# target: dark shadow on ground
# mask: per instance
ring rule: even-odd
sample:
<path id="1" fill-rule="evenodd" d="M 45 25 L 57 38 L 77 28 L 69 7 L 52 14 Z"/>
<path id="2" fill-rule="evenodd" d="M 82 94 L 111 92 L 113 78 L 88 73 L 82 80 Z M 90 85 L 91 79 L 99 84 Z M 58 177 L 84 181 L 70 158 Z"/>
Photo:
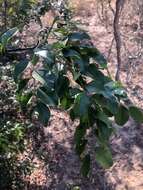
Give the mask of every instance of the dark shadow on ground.
<path id="1" fill-rule="evenodd" d="M 80 173 L 80 161 L 78 157 L 75 153 L 73 140 L 73 136 L 75 127 L 66 114 L 55 111 L 52 117 L 51 122 L 47 128 L 35 128 L 32 144 L 35 156 L 44 162 L 44 173 L 46 177 L 45 184 L 42 186 L 34 184 L 27 186 L 27 190 L 72 190 L 76 186 L 80 187 L 80 190 L 118 190 L 122 189 L 129 190 L 127 189 L 141 190 L 142 185 L 140 182 L 136 182 L 132 189 L 132 184 L 129 183 L 132 179 L 130 173 L 132 171 L 134 176 L 136 181 L 136 170 L 143 170 L 143 127 L 134 123 L 133 121 L 129 121 L 124 128 L 117 129 L 117 134 L 111 140 L 111 144 L 113 155 L 114 160 L 114 164 L 112 168 L 106 171 L 99 167 L 95 161 L 93 161 L 90 174 L 88 178 L 83 178 Z M 94 154 L 92 156 L 94 159 Z"/>
<path id="2" fill-rule="evenodd" d="M 106 179 L 104 176 L 104 171 L 94 162 L 91 167 L 91 171 L 89 177 L 87 178 L 82 177 L 80 173 L 80 161 L 78 157 L 75 153 L 73 140 L 73 136 L 75 127 L 73 123 L 69 119 L 69 118 L 66 114 L 62 113 L 62 117 L 57 111 L 53 113 L 51 120 L 52 121 L 47 128 L 35 128 L 32 144 L 33 148 L 33 152 L 38 159 L 44 161 L 44 170 L 46 178 L 46 185 L 40 186 L 35 184 L 27 185 L 27 190 L 32 190 L 30 189 L 39 190 L 72 190 L 76 186 L 80 187 L 80 190 L 110 190 L 112 189 L 109 184 L 108 185 Z"/>

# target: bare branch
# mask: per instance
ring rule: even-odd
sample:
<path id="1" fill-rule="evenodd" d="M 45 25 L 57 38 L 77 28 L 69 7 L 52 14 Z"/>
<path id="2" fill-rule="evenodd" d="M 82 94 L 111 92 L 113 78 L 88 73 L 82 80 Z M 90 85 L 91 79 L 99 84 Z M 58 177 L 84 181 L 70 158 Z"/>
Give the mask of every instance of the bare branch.
<path id="1" fill-rule="evenodd" d="M 120 80 L 120 73 L 122 60 L 121 59 L 121 43 L 120 28 L 119 23 L 120 19 L 120 15 L 122 11 L 124 3 L 124 0 L 116 0 L 116 8 L 115 13 L 113 26 L 114 28 L 114 36 L 116 44 L 117 56 L 117 71 L 115 76 L 115 80 Z"/>
<path id="2" fill-rule="evenodd" d="M 3 16 L 4 30 L 5 32 L 7 29 L 7 7 L 8 5 L 7 0 L 4 0 L 3 3 L 3 15 L 1 16 Z"/>
<path id="3" fill-rule="evenodd" d="M 111 11 L 112 11 L 113 15 L 115 15 L 115 10 L 113 8 L 111 4 L 111 0 L 108 0 L 108 4 Z"/>

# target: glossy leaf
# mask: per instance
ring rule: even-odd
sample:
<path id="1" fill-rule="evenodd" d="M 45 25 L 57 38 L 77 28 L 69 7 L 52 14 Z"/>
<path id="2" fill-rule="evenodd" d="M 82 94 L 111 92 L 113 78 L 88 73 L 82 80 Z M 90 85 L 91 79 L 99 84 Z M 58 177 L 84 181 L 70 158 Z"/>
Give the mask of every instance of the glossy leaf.
<path id="1" fill-rule="evenodd" d="M 87 140 L 84 139 L 79 142 L 81 143 L 77 143 L 75 148 L 76 152 L 80 157 L 81 155 L 84 151 L 87 143 Z"/>
<path id="2" fill-rule="evenodd" d="M 69 59 L 69 61 L 73 60 L 72 61 L 74 65 L 79 67 L 81 72 L 84 72 L 86 67 L 87 67 L 89 63 L 89 59 L 88 61 L 87 57 L 83 57 L 80 53 L 75 50 L 71 48 L 66 48 L 68 49 L 63 49 L 63 53 L 65 57 Z"/>
<path id="3" fill-rule="evenodd" d="M 22 110 L 26 109 L 26 107 L 32 96 L 33 95 L 32 92 L 30 92 L 28 93 L 23 95 L 19 94 L 21 95 L 17 95 L 17 98 L 20 104 Z"/>
<path id="4" fill-rule="evenodd" d="M 100 105 L 104 108 L 106 108 L 108 110 L 114 115 L 117 113 L 118 109 L 118 103 L 115 98 L 115 97 L 112 96 L 111 98 L 106 98 L 102 95 L 101 95 L 95 94 L 97 95 L 94 95 L 95 102 Z"/>
<path id="5" fill-rule="evenodd" d="M 102 82 L 101 80 L 100 82 L 100 78 L 99 80 L 95 81 L 97 82 L 93 81 L 87 84 L 86 89 L 87 90 L 89 94 L 105 94 L 104 86 Z"/>
<path id="6" fill-rule="evenodd" d="M 73 42 L 74 41 L 80 41 L 85 39 L 90 40 L 90 37 L 87 33 L 83 32 L 75 32 L 70 34 L 69 33 L 68 40 Z"/>
<path id="7" fill-rule="evenodd" d="M 37 71 L 35 71 L 37 70 L 33 71 L 32 76 L 35 80 L 39 81 L 40 83 L 48 89 L 50 90 L 54 90 L 53 89 L 55 85 L 56 77 L 55 75 L 51 73 L 51 74 L 48 73 L 46 69 L 42 69 Z"/>
<path id="8" fill-rule="evenodd" d="M 43 103 L 48 105 L 51 106 L 55 106 L 55 102 L 53 98 L 54 97 L 52 97 L 47 94 L 40 88 L 37 90 L 37 96 Z"/>
<path id="9" fill-rule="evenodd" d="M 90 99 L 85 93 L 81 93 L 77 95 L 75 99 L 74 105 L 72 111 L 73 109 L 73 113 L 72 113 L 74 118 L 80 118 L 81 122 L 85 124 L 86 123 L 88 123 L 88 112 L 90 105 Z"/>
<path id="10" fill-rule="evenodd" d="M 101 121 L 103 122 L 110 127 L 112 125 L 110 120 L 109 120 L 107 116 L 104 112 L 100 110 L 100 112 L 99 110 L 96 114 L 96 118 Z"/>
<path id="11" fill-rule="evenodd" d="M 89 57 L 93 58 L 96 62 L 97 63 L 98 63 L 100 67 L 105 68 L 107 68 L 107 61 L 104 56 L 96 47 L 90 46 L 81 46 L 82 51 L 84 51 Z"/>
<path id="12" fill-rule="evenodd" d="M 31 61 L 32 65 L 34 65 L 35 66 L 38 62 L 39 61 L 39 57 L 34 54 Z"/>
<path id="13" fill-rule="evenodd" d="M 131 116 L 136 122 L 143 123 L 143 112 L 141 111 L 142 110 L 134 106 L 130 106 L 129 108 L 129 112 Z"/>
<path id="14" fill-rule="evenodd" d="M 16 64 L 14 71 L 14 78 L 15 82 L 17 82 L 19 77 L 20 77 L 20 76 L 24 71 L 27 67 L 29 62 L 27 61 L 29 60 L 24 60 L 20 62 L 21 63 Z"/>
<path id="15" fill-rule="evenodd" d="M 79 58 L 81 59 L 73 59 L 73 61 L 76 67 L 77 65 L 80 69 L 80 72 L 83 73 L 85 73 L 87 67 L 89 63 L 87 59 L 86 61 L 86 58 L 82 57 Z"/>
<path id="16" fill-rule="evenodd" d="M 125 106 L 121 105 L 120 106 L 116 115 L 115 116 L 115 122 L 119 125 L 123 125 L 128 121 L 129 117 L 129 112 L 127 108 Z"/>
<path id="17" fill-rule="evenodd" d="M 5 48 L 8 43 L 13 36 L 18 32 L 18 28 L 16 27 L 11 29 L 10 29 L 6 32 L 0 37 L 0 41 L 2 44 L 3 48 Z"/>
<path id="18" fill-rule="evenodd" d="M 107 144 L 110 138 L 113 131 L 113 129 L 107 124 L 99 120 L 96 121 L 97 127 L 97 128 L 95 132 L 96 136 L 99 143 L 105 145 Z"/>
<path id="19" fill-rule="evenodd" d="M 112 91 L 110 91 L 106 88 L 105 87 L 106 84 L 111 81 L 111 79 L 105 76 L 104 75 L 101 71 L 99 71 L 97 67 L 93 64 L 90 64 L 92 65 L 88 65 L 90 66 L 88 67 L 86 75 L 91 77 L 93 78 L 93 82 L 92 80 L 91 82 L 87 84 L 86 88 L 89 93 L 92 94 L 102 94 L 106 97 L 111 97 L 113 95 Z"/>
<path id="20" fill-rule="evenodd" d="M 65 57 L 74 58 L 74 57 L 78 59 L 80 59 L 80 55 L 76 50 L 69 48 L 65 48 L 62 50 Z"/>
<path id="21" fill-rule="evenodd" d="M 86 127 L 82 126 L 83 125 L 79 125 L 76 129 L 74 136 L 74 137 L 76 144 L 80 144 L 83 139 L 84 139 L 84 135 L 86 134 Z"/>
<path id="22" fill-rule="evenodd" d="M 111 81 L 111 79 L 110 79 L 103 74 L 97 67 L 95 64 L 90 64 L 87 70 L 87 75 L 91 76 L 92 78 L 96 80 L 100 80 L 103 84 L 105 84 Z"/>
<path id="23" fill-rule="evenodd" d="M 87 177 L 89 173 L 90 169 L 90 163 L 91 165 L 90 161 L 91 163 L 90 156 L 88 153 L 87 156 L 86 154 L 82 161 L 81 172 L 84 177 Z"/>
<path id="24" fill-rule="evenodd" d="M 29 81 L 29 79 L 21 79 L 18 84 L 17 94 L 18 93 L 19 93 L 25 88 Z"/>
<path id="25" fill-rule="evenodd" d="M 111 167 L 113 164 L 112 155 L 108 147 L 101 147 L 103 146 L 96 148 L 96 160 L 102 167 L 106 169 Z"/>
<path id="26" fill-rule="evenodd" d="M 47 125 L 50 118 L 50 111 L 48 107 L 46 105 L 39 101 L 36 106 L 36 109 L 39 115 L 39 120 L 40 120 L 42 124 L 46 126 Z"/>
<path id="27" fill-rule="evenodd" d="M 111 81 L 105 84 L 105 89 L 111 92 L 113 93 L 111 94 L 115 94 L 114 95 L 122 98 L 126 98 L 127 96 L 127 95 L 124 88 L 122 86 L 119 82 L 113 81 Z"/>
<path id="28" fill-rule="evenodd" d="M 89 96 L 88 96 L 84 93 L 82 93 L 80 99 L 79 108 L 79 112 L 80 116 L 83 116 L 87 114 L 88 112 L 89 107 L 90 103 L 90 99 Z"/>
<path id="29" fill-rule="evenodd" d="M 59 75 L 55 83 L 55 91 L 56 91 L 58 96 L 61 97 L 62 97 L 68 93 L 69 86 L 70 82 L 69 84 L 69 79 L 61 73 L 59 73 Z"/>
<path id="30" fill-rule="evenodd" d="M 71 88 L 69 91 L 71 97 L 75 97 L 73 96 L 80 94 L 81 92 L 82 91 L 77 88 Z"/>

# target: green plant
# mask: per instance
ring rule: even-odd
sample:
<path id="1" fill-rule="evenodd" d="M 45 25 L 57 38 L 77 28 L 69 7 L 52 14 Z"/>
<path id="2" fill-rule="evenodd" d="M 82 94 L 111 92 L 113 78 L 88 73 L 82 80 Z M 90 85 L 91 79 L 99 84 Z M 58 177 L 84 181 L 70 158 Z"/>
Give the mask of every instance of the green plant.
<path id="1" fill-rule="evenodd" d="M 20 24 L 26 24 L 26 21 L 30 19 L 31 15 L 31 10 L 37 3 L 37 1 L 33 0 L 0 0 L 0 4 L 1 20 L 1 28 L 2 28 L 1 32 L 6 30 L 7 29 L 11 27 L 14 27 Z"/>
<path id="2" fill-rule="evenodd" d="M 138 122 L 143 122 L 143 112 L 138 108 L 132 105 L 126 106 L 127 95 L 122 85 L 118 82 L 113 81 L 110 76 L 106 75 L 107 67 L 107 62 L 105 58 L 101 53 L 91 42 L 90 36 L 85 32 L 75 26 L 67 17 L 68 13 L 64 10 L 60 14 L 65 16 L 61 16 L 56 17 L 51 27 L 48 28 L 45 32 L 46 37 L 43 43 L 38 44 L 37 46 L 33 48 L 33 54 L 30 53 L 28 58 L 16 64 L 14 72 L 14 79 L 17 85 L 17 99 L 19 100 L 22 110 L 32 116 L 38 116 L 43 125 L 47 126 L 50 116 L 50 109 L 57 107 L 66 110 L 70 115 L 72 120 L 79 118 L 79 125 L 76 129 L 74 137 L 75 139 L 75 149 L 80 158 L 82 163 L 81 170 L 83 175 L 87 176 L 89 172 L 91 159 L 90 156 L 90 152 L 87 147 L 88 142 L 87 131 L 90 130 L 95 137 L 96 141 L 95 148 L 95 157 L 98 163 L 102 165 L 105 169 L 113 165 L 112 156 L 109 145 L 109 139 L 115 130 L 114 126 L 114 122 L 119 125 L 124 125 L 128 120 L 130 116 Z M 31 73 L 26 79 L 24 74 L 29 67 L 31 68 Z M 51 36 L 54 40 L 49 45 L 48 41 Z M 40 60 L 41 66 L 36 67 Z M 33 84 L 31 88 L 29 88 L 29 84 Z"/>
<path id="3" fill-rule="evenodd" d="M 29 122 L 22 119 L 18 104 L 18 103 L 15 96 L 16 86 L 12 78 L 13 69 L 13 65 L 10 64 L 10 62 L 4 62 L 3 64 L 1 58 L 0 60 L 1 75 L 0 84 L 1 88 L 0 95 L 0 189 L 6 190 L 9 189 L 21 189 L 24 184 L 23 178 L 31 169 L 30 165 L 29 160 L 23 157 L 24 158 L 19 159 L 19 154 L 22 154 L 24 150 L 25 152 L 26 150 L 26 143 L 28 138 L 27 133 L 27 124 L 25 123 Z M 1 57 L 6 52 L 3 44 L 2 48 Z M 6 42 L 6 38 L 3 38 L 2 42 Z M 8 36 L 7 34 L 7 40 L 8 38 L 9 34 Z M 10 42 L 10 38 L 8 41 Z"/>
<path id="4" fill-rule="evenodd" d="M 36 81 L 41 82 L 31 91 L 30 89 L 26 94 L 23 92 L 30 79 L 26 80 L 20 78 L 21 74 L 29 63 L 27 62 L 17 64 L 15 68 L 15 74 L 19 90 L 19 99 L 22 107 L 28 105 L 32 99 L 32 96 L 36 98 L 34 106 L 34 110 L 39 113 L 39 118 L 46 127 L 50 117 L 50 109 L 53 107 L 58 107 L 67 110 L 73 120 L 77 118 L 81 121 L 75 132 L 75 137 L 76 151 L 79 155 L 83 164 L 81 168 L 82 172 L 85 176 L 88 174 L 90 166 L 90 155 L 86 149 L 87 142 L 86 133 L 88 129 L 91 129 L 96 138 L 98 146 L 95 146 L 95 155 L 96 159 L 103 167 L 107 168 L 111 166 L 113 162 L 111 153 L 109 147 L 109 140 L 114 131 L 114 128 L 110 118 L 114 116 L 115 122 L 119 125 L 124 125 L 128 120 L 130 115 L 137 121 L 142 122 L 143 118 L 143 113 L 138 108 L 131 106 L 127 107 L 124 103 L 124 101 L 127 97 L 125 92 L 121 84 L 113 81 L 110 77 L 104 75 L 102 71 L 107 70 L 107 64 L 106 60 L 96 47 L 87 44 L 83 41 L 90 40 L 89 34 L 82 32 L 72 32 L 70 33 L 62 28 L 62 35 L 66 33 L 61 41 L 35 49 L 34 56 L 38 56 L 43 57 L 43 64 L 42 68 L 34 69 L 31 77 Z M 56 33 L 61 34 L 61 29 L 56 29 Z M 139 112 L 139 114 L 135 113 Z"/>
<path id="5" fill-rule="evenodd" d="M 23 125 L 19 123 L 15 123 L 11 121 L 7 121 L 7 122 L 3 120 L 3 121 L 0 122 L 1 129 L 0 127 L 0 186 L 3 190 L 12 189 L 18 189 L 22 187 L 23 187 L 23 178 L 27 173 L 31 171 L 30 164 L 28 160 L 24 159 L 20 160 L 17 155 L 25 150 L 25 145 L 24 141 L 25 135 L 25 129 Z"/>

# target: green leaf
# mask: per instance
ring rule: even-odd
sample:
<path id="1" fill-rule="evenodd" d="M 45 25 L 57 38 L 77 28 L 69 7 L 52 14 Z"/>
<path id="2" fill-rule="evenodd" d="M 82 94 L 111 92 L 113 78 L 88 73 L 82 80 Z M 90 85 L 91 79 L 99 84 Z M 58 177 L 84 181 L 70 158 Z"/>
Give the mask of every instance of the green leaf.
<path id="1" fill-rule="evenodd" d="M 97 63 L 98 63 L 100 67 L 105 68 L 107 68 L 107 61 L 104 56 L 96 47 L 90 46 L 81 46 L 82 51 L 85 51 L 89 57 L 93 58 L 96 62 Z"/>
<path id="2" fill-rule="evenodd" d="M 80 116 L 80 119 L 84 124 L 88 122 L 88 114 L 90 102 L 90 97 L 88 97 L 85 93 L 81 93 L 77 95 L 75 99 L 74 105 L 72 111 L 73 109 L 72 116 L 74 118 L 79 118 Z"/>
<path id="3" fill-rule="evenodd" d="M 23 71 L 24 73 L 24 71 L 28 65 L 29 61 L 28 63 L 28 60 L 24 60 L 20 62 L 21 63 L 16 64 L 14 71 L 14 78 L 15 82 L 17 82 L 19 78 L 22 73 Z"/>
<path id="4" fill-rule="evenodd" d="M 129 112 L 131 116 L 136 122 L 143 123 L 143 112 L 141 111 L 142 110 L 134 106 L 130 106 L 129 108 Z"/>
<path id="5" fill-rule="evenodd" d="M 88 113 L 88 109 L 90 104 L 90 100 L 89 95 L 88 97 L 85 93 L 81 93 L 80 101 L 79 106 L 79 115 L 82 116 L 86 115 Z"/>
<path id="6" fill-rule="evenodd" d="M 47 94 L 40 88 L 38 88 L 37 92 L 37 96 L 41 101 L 42 102 L 45 104 L 52 106 L 55 106 L 55 102 L 53 98 L 54 97 L 52 97 Z"/>
<path id="7" fill-rule="evenodd" d="M 68 95 L 63 97 L 60 99 L 60 104 L 62 108 L 66 110 L 73 106 L 74 99 L 73 99 Z"/>
<path id="8" fill-rule="evenodd" d="M 52 73 L 49 74 L 46 69 L 41 69 L 37 71 L 35 71 L 37 70 L 33 71 L 32 76 L 34 79 L 38 81 L 50 91 L 51 91 L 53 90 L 55 85 L 55 81 L 57 80 L 56 76 Z"/>
<path id="9" fill-rule="evenodd" d="M 70 85 L 69 80 L 65 75 L 64 77 L 63 73 L 59 73 L 59 75 L 55 84 L 55 91 L 56 91 L 58 96 L 61 97 L 65 96 L 65 94 L 66 96 L 69 90 L 69 83 Z"/>
<path id="10" fill-rule="evenodd" d="M 67 36 L 67 35 L 69 32 L 68 28 L 60 27 L 61 28 L 56 28 L 54 31 L 54 33 L 56 33 L 63 34 L 61 35 Z"/>
<path id="11" fill-rule="evenodd" d="M 65 48 L 67 40 L 66 38 L 66 40 L 54 42 L 52 45 L 53 49 L 55 49 L 59 50 L 60 48 L 60 50 L 64 48 Z"/>
<path id="12" fill-rule="evenodd" d="M 95 64 L 90 64 L 88 68 L 87 69 L 87 75 L 88 75 L 94 79 L 96 80 L 100 80 L 102 83 L 103 84 L 105 85 L 106 84 L 112 81 L 111 80 L 110 78 L 106 76 L 100 71 L 99 70 Z"/>
<path id="13" fill-rule="evenodd" d="M 111 94 L 115 94 L 114 95 L 122 98 L 126 98 L 127 96 L 126 92 L 125 91 L 125 90 L 120 83 L 115 81 L 112 81 L 105 84 L 106 91 L 107 90 L 111 92 L 113 93 Z"/>
<path id="14" fill-rule="evenodd" d="M 80 157 L 83 152 L 84 152 L 87 142 L 88 141 L 84 139 L 82 140 L 81 140 L 80 144 L 76 144 L 76 145 L 75 149 L 77 154 L 78 154 Z"/>
<path id="15" fill-rule="evenodd" d="M 34 54 L 31 61 L 32 65 L 34 65 L 35 66 L 38 62 L 39 61 L 39 57 Z"/>
<path id="16" fill-rule="evenodd" d="M 29 93 L 22 95 L 17 95 L 17 98 L 20 103 L 20 105 L 23 111 L 25 109 L 33 94 L 31 93 L 33 92 L 29 92 Z"/>
<path id="17" fill-rule="evenodd" d="M 101 108 L 103 109 L 103 111 L 107 116 L 108 117 L 113 117 L 113 115 L 110 110 L 105 107 Z"/>
<path id="18" fill-rule="evenodd" d="M 6 32 L 0 37 L 0 40 L 2 44 L 3 48 L 5 48 L 8 43 L 13 36 L 18 32 L 18 28 L 16 27 L 11 29 L 10 29 Z"/>
<path id="19" fill-rule="evenodd" d="M 78 186 L 76 186 L 71 189 L 72 190 L 80 190 L 82 189 Z"/>
<path id="20" fill-rule="evenodd" d="M 81 74 L 82 73 L 85 73 L 87 67 L 89 63 L 89 62 L 86 58 L 82 57 L 79 58 L 81 59 L 74 59 L 73 57 L 73 61 L 76 67 L 76 65 L 78 65 L 80 69 Z"/>
<path id="21" fill-rule="evenodd" d="M 68 40 L 73 42 L 80 41 L 85 39 L 90 40 L 91 39 L 89 35 L 87 33 L 83 32 L 76 32 L 69 34 L 68 39 Z"/>
<path id="22" fill-rule="evenodd" d="M 96 94 L 95 96 L 94 94 L 94 99 L 96 103 L 102 106 L 102 107 L 107 109 L 108 110 L 114 115 L 117 113 L 118 109 L 118 103 L 115 98 L 114 96 L 110 97 L 111 98 L 106 98 L 102 95 Z"/>
<path id="23" fill-rule="evenodd" d="M 99 52 L 97 54 L 93 54 L 92 56 L 99 65 L 103 68 L 107 68 L 107 62 L 103 55 L 97 50 Z"/>
<path id="24" fill-rule="evenodd" d="M 104 94 L 105 93 L 104 86 L 101 80 L 100 79 L 96 81 L 93 81 L 89 83 L 86 85 L 86 89 L 90 95 L 97 94 Z"/>
<path id="25" fill-rule="evenodd" d="M 83 57 L 80 53 L 75 50 L 71 48 L 64 48 L 63 51 L 64 58 L 65 57 L 69 60 L 71 61 L 72 60 L 75 66 L 79 66 L 81 72 L 84 72 L 85 71 L 85 67 L 87 67 L 89 63 L 89 59 L 88 61 L 87 57 Z"/>
<path id="26" fill-rule="evenodd" d="M 94 79 L 92 80 L 94 81 L 92 81 L 87 84 L 86 88 L 90 95 L 91 94 L 101 94 L 106 97 L 108 98 L 112 96 L 113 96 L 113 95 L 112 91 L 105 87 L 107 86 L 104 86 L 112 80 L 108 77 L 104 76 L 104 74 L 98 70 L 98 69 L 95 64 L 90 64 L 87 69 L 86 74 L 88 76 Z"/>
<path id="27" fill-rule="evenodd" d="M 96 148 L 96 160 L 102 167 L 106 169 L 111 167 L 113 164 L 112 155 L 108 147 L 102 147 L 104 146 Z"/>
<path id="28" fill-rule="evenodd" d="M 97 133 L 95 133 L 97 138 L 97 139 L 100 144 L 105 145 L 108 143 L 109 139 L 112 134 L 113 130 L 113 128 L 107 124 L 99 120 L 96 121 L 97 127 L 97 128 L 95 132 Z"/>
<path id="29" fill-rule="evenodd" d="M 63 97 L 60 101 L 60 104 L 63 109 L 65 109 L 69 106 L 66 105 L 68 105 L 68 101 L 67 97 Z"/>
<path id="30" fill-rule="evenodd" d="M 110 120 L 108 118 L 106 114 L 102 111 L 98 111 L 97 115 L 96 113 L 96 118 L 99 120 L 103 122 L 110 127 L 112 125 Z"/>
<path id="31" fill-rule="evenodd" d="M 46 126 L 47 125 L 50 118 L 50 111 L 48 107 L 46 105 L 39 101 L 36 106 L 36 109 L 39 114 L 39 119 L 42 123 L 42 124 Z"/>
<path id="32" fill-rule="evenodd" d="M 90 169 L 90 164 L 91 160 L 90 159 L 90 155 L 89 154 L 85 155 L 85 156 L 82 161 L 81 172 L 84 177 L 87 177 L 89 173 Z"/>
<path id="33" fill-rule="evenodd" d="M 86 127 L 85 127 L 81 125 L 79 125 L 76 129 L 74 136 L 74 137 L 76 144 L 80 144 L 83 139 L 85 134 L 86 134 Z"/>
<path id="34" fill-rule="evenodd" d="M 17 94 L 18 93 L 19 93 L 25 88 L 29 81 L 29 79 L 21 79 L 18 84 Z"/>
<path id="35" fill-rule="evenodd" d="M 73 97 L 76 95 L 80 94 L 81 92 L 82 91 L 77 88 L 71 88 L 69 91 L 70 96 Z"/>
<path id="36" fill-rule="evenodd" d="M 128 121 L 129 117 L 129 111 L 128 110 L 125 106 L 121 105 L 120 106 L 118 110 L 117 114 L 115 114 L 115 122 L 119 125 L 123 125 Z"/>
<path id="37" fill-rule="evenodd" d="M 67 57 L 74 58 L 74 57 L 78 59 L 80 59 L 81 56 L 80 55 L 77 51 L 71 48 L 64 48 L 62 51 L 64 56 Z"/>

